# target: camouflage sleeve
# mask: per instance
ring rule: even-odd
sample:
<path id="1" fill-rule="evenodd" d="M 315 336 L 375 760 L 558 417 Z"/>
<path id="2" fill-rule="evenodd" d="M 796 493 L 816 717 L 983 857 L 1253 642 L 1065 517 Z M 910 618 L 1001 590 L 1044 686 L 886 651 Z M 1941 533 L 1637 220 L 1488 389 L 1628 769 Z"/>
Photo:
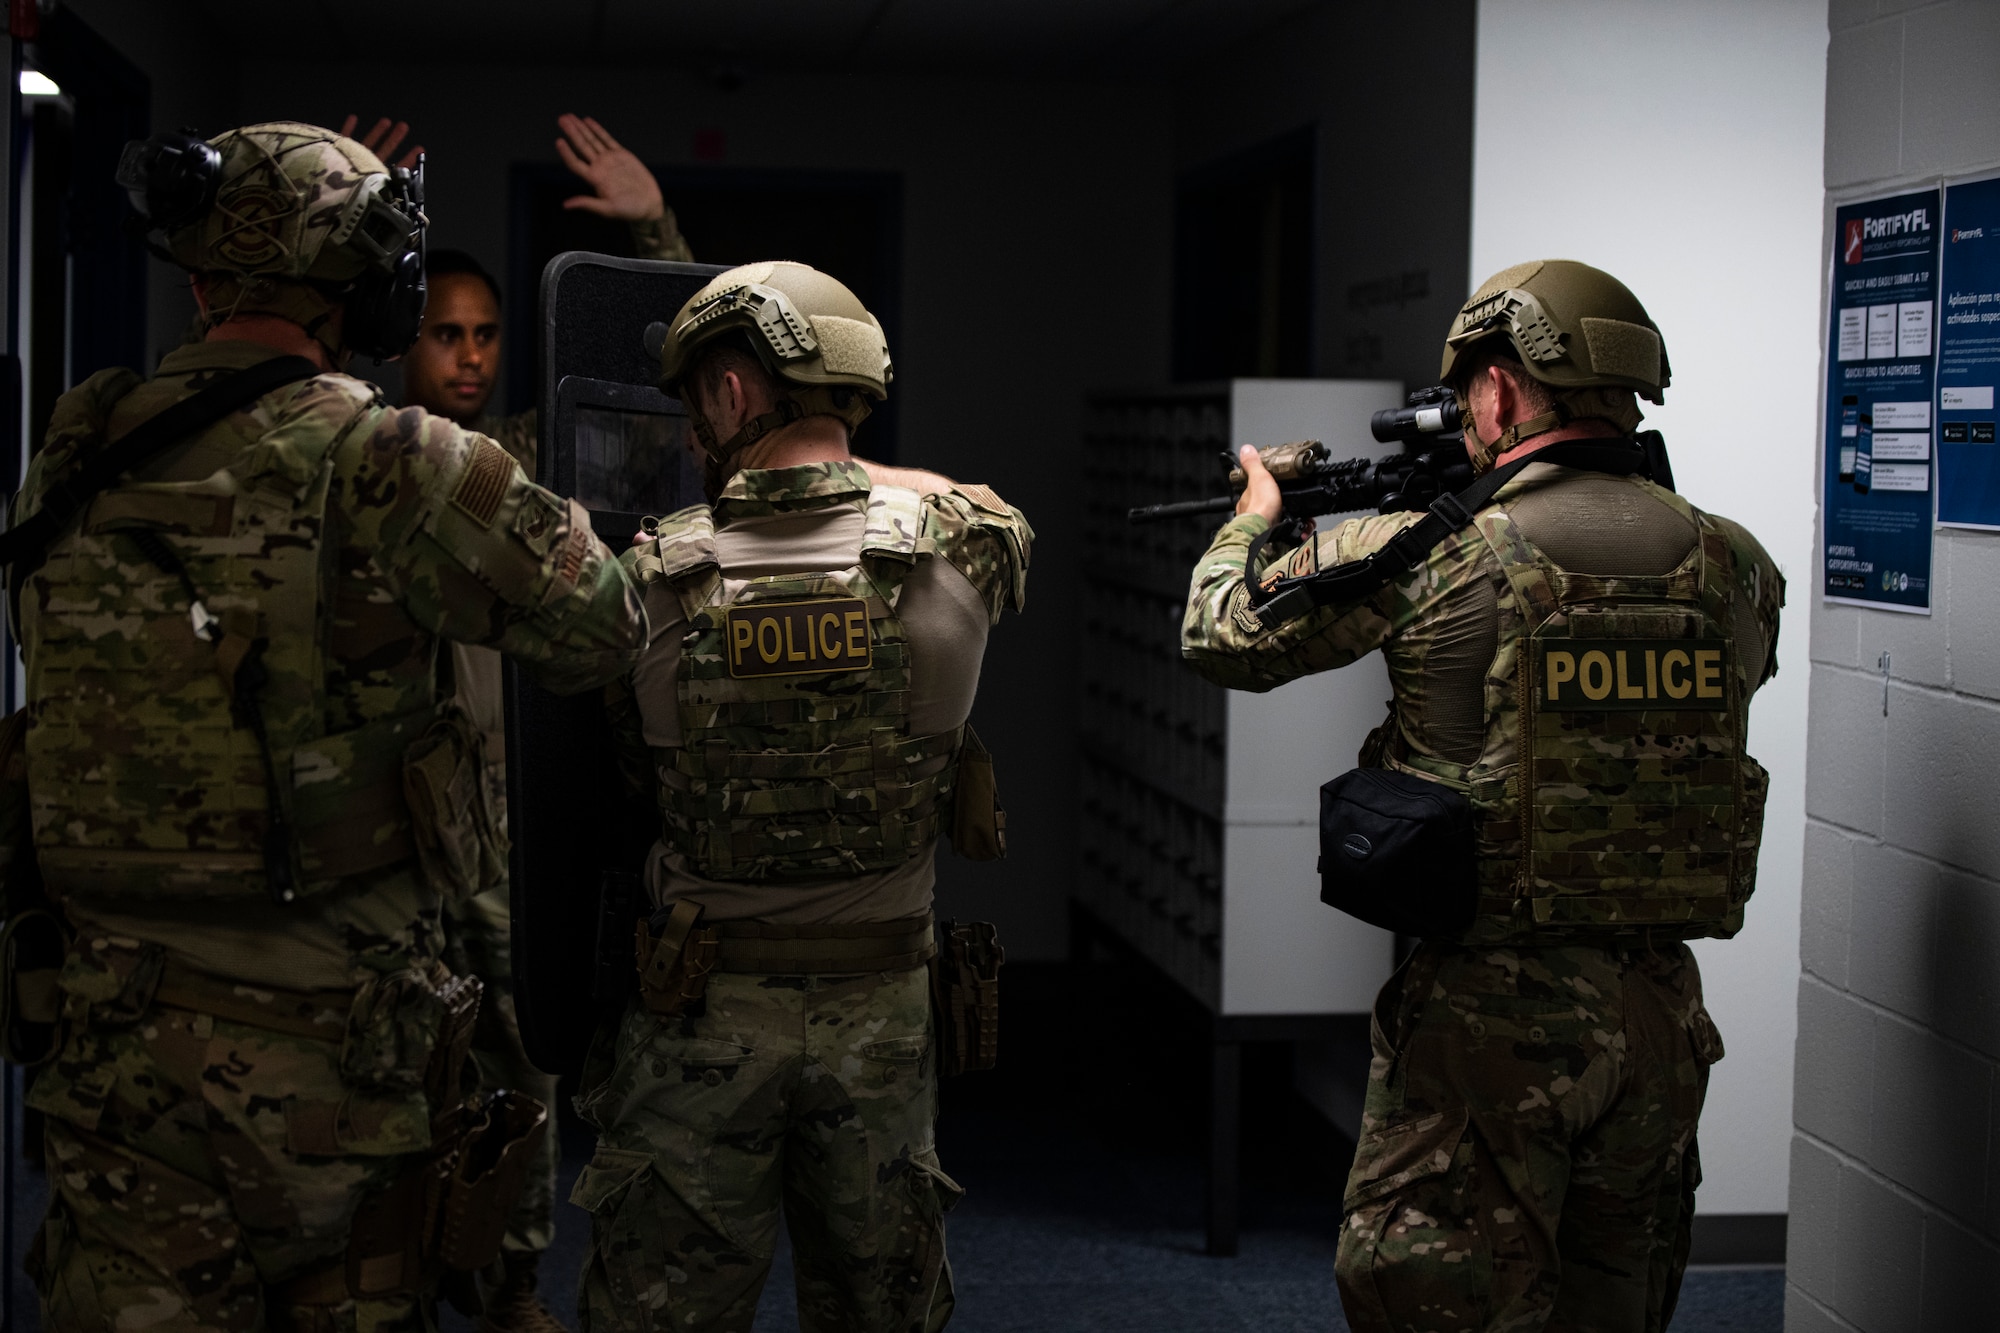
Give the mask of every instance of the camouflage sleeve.
<path id="1" fill-rule="evenodd" d="M 632 221 L 628 224 L 637 256 L 642 259 L 693 262 L 694 258 L 688 244 L 678 228 L 677 219 L 672 208 L 667 206 L 659 218 Z"/>
<path id="2" fill-rule="evenodd" d="M 500 444 L 415 408 L 365 412 L 336 455 L 336 483 L 353 529 L 343 558 L 372 560 L 405 614 L 421 627 L 447 638 L 494 647 L 516 660 L 539 684 L 559 693 L 573 693 L 606 683 L 631 667 L 645 646 L 645 618 L 637 594 L 624 570 L 592 533 L 584 509 L 532 484 Z"/>
<path id="3" fill-rule="evenodd" d="M 925 530 L 937 553 L 962 572 L 987 603 L 991 623 L 997 624 L 1004 609 L 1024 610 L 1026 580 L 1034 534 L 1023 512 L 1006 504 L 989 487 L 956 482 L 951 489 L 924 496 Z"/>
<path id="4" fill-rule="evenodd" d="M 1329 605 L 1266 631 L 1252 611 L 1243 578 L 1251 544 L 1268 527 L 1261 518 L 1251 515 L 1234 518 L 1222 527 L 1193 572 L 1182 632 L 1182 654 L 1205 678 L 1230 688 L 1262 692 L 1306 675 L 1344 666 L 1376 649 L 1427 613 L 1445 589 L 1436 567 L 1441 553 L 1456 551 L 1449 542 L 1423 567 L 1356 603 Z M 1420 516 L 1410 512 L 1349 520 L 1257 570 L 1262 581 L 1356 560 L 1374 551 Z"/>
<path id="5" fill-rule="evenodd" d="M 520 466 L 529 480 L 536 480 L 539 439 L 539 410 L 531 406 L 528 410 L 500 419 L 494 438 Z"/>
<path id="6" fill-rule="evenodd" d="M 1703 511 L 1703 516 L 1717 525 L 1728 538 L 1738 585 L 1747 596 L 1767 646 L 1762 673 L 1751 684 L 1753 689 L 1776 675 L 1778 668 L 1777 647 L 1780 629 L 1781 611 L 1785 601 L 1786 583 L 1775 562 L 1754 535 L 1734 521 Z"/>

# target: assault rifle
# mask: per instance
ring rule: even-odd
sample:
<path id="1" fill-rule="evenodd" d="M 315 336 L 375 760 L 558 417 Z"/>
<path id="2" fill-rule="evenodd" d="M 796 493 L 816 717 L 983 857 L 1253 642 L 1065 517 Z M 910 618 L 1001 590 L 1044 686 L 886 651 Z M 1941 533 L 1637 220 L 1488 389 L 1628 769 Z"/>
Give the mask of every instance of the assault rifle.
<path id="1" fill-rule="evenodd" d="M 1450 387 L 1439 385 L 1412 391 L 1405 408 L 1378 410 L 1371 418 L 1371 432 L 1378 443 L 1439 441 L 1435 447 L 1421 452 L 1334 461 L 1320 441 L 1301 441 L 1260 448 L 1259 457 L 1281 487 L 1286 525 L 1295 538 L 1316 517 L 1371 509 L 1384 513 L 1427 509 L 1440 495 L 1457 493 L 1474 481 L 1468 459 L 1456 436 L 1462 427 L 1456 400 Z M 1222 454 L 1232 494 L 1129 509 L 1128 522 L 1139 523 L 1233 511 L 1246 479 L 1234 454 Z M 1643 475 L 1669 490 L 1675 489 L 1663 436 L 1647 430 L 1633 437 L 1647 458 Z"/>

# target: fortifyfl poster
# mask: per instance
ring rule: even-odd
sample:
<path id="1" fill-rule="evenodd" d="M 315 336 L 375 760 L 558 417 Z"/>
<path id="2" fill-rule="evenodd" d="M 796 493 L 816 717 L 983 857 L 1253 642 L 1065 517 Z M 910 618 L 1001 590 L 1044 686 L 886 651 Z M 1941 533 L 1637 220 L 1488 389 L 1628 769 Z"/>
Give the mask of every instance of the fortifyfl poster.
<path id="1" fill-rule="evenodd" d="M 1933 414 L 1937 336 L 1939 191 L 1930 189 L 1840 206 L 1836 212 L 1829 309 L 1823 471 L 1823 596 L 1828 600 L 1923 614 L 1930 613 L 1933 516 Z"/>

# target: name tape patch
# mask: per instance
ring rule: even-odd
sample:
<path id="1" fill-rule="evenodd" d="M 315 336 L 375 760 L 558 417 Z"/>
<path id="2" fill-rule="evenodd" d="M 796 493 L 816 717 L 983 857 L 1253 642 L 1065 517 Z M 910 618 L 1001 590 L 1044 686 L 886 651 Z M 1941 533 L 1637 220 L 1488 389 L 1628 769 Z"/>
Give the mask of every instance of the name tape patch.
<path id="1" fill-rule="evenodd" d="M 1719 710 L 1725 706 L 1728 645 L 1724 640 L 1567 640 L 1538 643 L 1536 670 L 1538 711 L 1679 709 Z"/>
<path id="2" fill-rule="evenodd" d="M 790 603 L 754 604 L 727 608 L 724 629 L 731 677 L 741 678 L 820 673 L 869 668 L 872 657 L 865 600 L 858 598 L 839 598 Z"/>

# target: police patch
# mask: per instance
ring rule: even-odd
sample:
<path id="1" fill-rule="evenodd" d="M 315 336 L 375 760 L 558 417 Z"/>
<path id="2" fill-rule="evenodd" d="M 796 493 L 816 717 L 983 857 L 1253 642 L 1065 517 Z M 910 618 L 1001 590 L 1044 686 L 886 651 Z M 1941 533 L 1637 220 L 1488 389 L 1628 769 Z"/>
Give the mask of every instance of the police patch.
<path id="1" fill-rule="evenodd" d="M 1727 640 L 1620 640 L 1558 639 L 1535 641 L 1534 676 L 1538 712 L 1621 710 L 1719 711 L 1727 706 L 1726 674 L 1730 666 Z"/>
<path id="2" fill-rule="evenodd" d="M 730 675 L 739 678 L 809 674 L 868 669 L 873 662 L 865 600 L 858 598 L 836 598 L 798 602 L 737 605 L 727 608 L 724 628 Z"/>

